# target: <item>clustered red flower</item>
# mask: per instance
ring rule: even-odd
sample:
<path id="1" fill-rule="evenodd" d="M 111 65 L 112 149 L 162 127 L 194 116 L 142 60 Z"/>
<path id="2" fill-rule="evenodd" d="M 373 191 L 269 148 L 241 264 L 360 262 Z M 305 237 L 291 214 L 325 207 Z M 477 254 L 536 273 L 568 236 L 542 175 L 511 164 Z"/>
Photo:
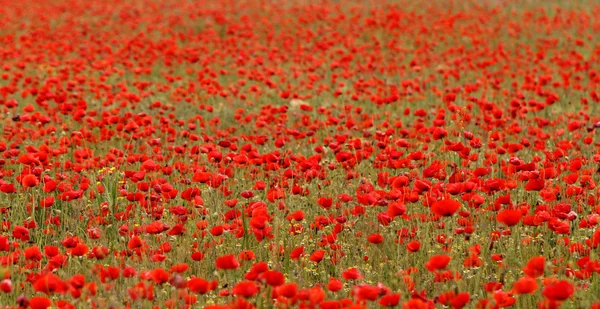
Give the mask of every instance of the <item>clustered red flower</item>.
<path id="1" fill-rule="evenodd" d="M 599 6 L 590 1 L 579 6 L 543 5 L 541 1 L 438 1 L 422 4 L 387 1 L 205 1 L 28 0 L 2 2 L 0 44 L 0 308 L 56 308 L 368 308 L 372 307 L 431 308 L 583 307 L 600 308 L 596 293 L 600 266 L 596 252 L 600 243 L 600 189 L 595 186 L 600 174 L 600 94 Z"/>

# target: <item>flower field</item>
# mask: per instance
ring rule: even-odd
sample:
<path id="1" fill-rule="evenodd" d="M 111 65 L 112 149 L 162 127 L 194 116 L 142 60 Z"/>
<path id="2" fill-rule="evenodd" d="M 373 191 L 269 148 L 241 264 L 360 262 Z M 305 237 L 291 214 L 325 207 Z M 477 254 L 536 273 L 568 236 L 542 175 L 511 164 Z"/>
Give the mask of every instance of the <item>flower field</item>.
<path id="1" fill-rule="evenodd" d="M 600 4 L 590 1 L 469 0 L 465 1 L 249 0 L 31 1 L 0 0 L 0 275 L 0 308 L 279 308 L 600 308 L 600 135 L 600 13 Z"/>

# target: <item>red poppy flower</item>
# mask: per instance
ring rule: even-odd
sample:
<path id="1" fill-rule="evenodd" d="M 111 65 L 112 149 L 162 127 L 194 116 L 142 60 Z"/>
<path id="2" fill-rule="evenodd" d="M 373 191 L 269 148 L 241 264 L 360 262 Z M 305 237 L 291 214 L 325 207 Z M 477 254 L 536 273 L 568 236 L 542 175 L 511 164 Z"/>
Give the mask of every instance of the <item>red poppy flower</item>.
<path id="1" fill-rule="evenodd" d="M 419 241 L 412 241 L 406 245 L 407 248 L 409 252 L 418 252 L 420 249 L 421 245 Z"/>
<path id="2" fill-rule="evenodd" d="M 51 274 L 45 274 L 47 275 L 40 276 L 33 284 L 34 291 L 44 293 L 49 295 L 55 293 L 63 293 L 67 291 L 67 286 L 60 278 L 55 275 Z"/>
<path id="3" fill-rule="evenodd" d="M 397 293 L 393 293 L 383 296 L 379 301 L 379 305 L 385 307 L 392 307 L 397 306 L 400 300 L 401 295 Z"/>
<path id="4" fill-rule="evenodd" d="M 531 294 L 535 292 L 538 288 L 538 284 L 535 278 L 527 276 L 526 277 L 522 277 L 517 280 L 513 285 L 513 291 L 517 294 Z"/>
<path id="5" fill-rule="evenodd" d="M 215 264 L 218 270 L 219 269 L 227 270 L 231 269 L 235 269 L 239 268 L 241 264 L 239 262 L 233 254 L 222 256 L 216 259 Z"/>
<path id="6" fill-rule="evenodd" d="M 355 268 L 351 268 L 349 269 L 348 269 L 343 272 L 342 273 L 343 278 L 347 280 L 354 280 L 362 278 L 362 276 L 359 271 Z"/>
<path id="7" fill-rule="evenodd" d="M 197 293 L 200 294 L 206 294 L 209 290 L 210 292 L 210 283 L 207 281 L 201 278 L 193 278 L 189 280 L 188 279 L 187 285 L 191 292 Z"/>
<path id="8" fill-rule="evenodd" d="M 171 275 L 170 273 L 162 268 L 158 268 L 153 270 L 150 272 L 150 279 L 153 281 L 157 284 L 161 284 L 166 283 L 169 279 Z"/>
<path id="9" fill-rule="evenodd" d="M 311 254 L 310 259 L 312 261 L 318 263 L 324 258 L 325 251 L 323 250 L 317 250 Z"/>
<path id="10" fill-rule="evenodd" d="M 42 258 L 42 254 L 38 247 L 34 246 L 32 247 L 27 248 L 24 250 L 25 258 L 28 260 L 40 261 Z"/>
<path id="11" fill-rule="evenodd" d="M 432 204 L 431 209 L 432 212 L 437 215 L 442 216 L 451 216 L 461 207 L 460 203 L 454 200 L 450 199 L 443 199 Z"/>
<path id="12" fill-rule="evenodd" d="M 13 291 L 13 287 L 12 282 L 10 279 L 4 279 L 0 281 L 0 291 L 4 292 L 5 293 L 9 293 Z"/>
<path id="13" fill-rule="evenodd" d="M 251 250 L 244 250 L 238 254 L 238 258 L 241 260 L 246 261 L 250 261 L 255 259 L 256 257 L 255 253 Z"/>
<path id="14" fill-rule="evenodd" d="M 170 271 L 173 272 L 178 273 L 182 273 L 188 270 L 189 268 L 189 266 L 187 264 L 183 263 L 179 264 L 176 264 L 172 266 L 171 265 Z"/>
<path id="15" fill-rule="evenodd" d="M 276 271 L 271 270 L 267 270 L 267 271 L 262 272 L 259 277 L 265 281 L 265 283 L 271 286 L 279 286 L 284 284 L 285 282 L 285 278 L 283 273 Z"/>
<path id="16" fill-rule="evenodd" d="M 497 217 L 497 221 L 498 221 L 510 227 L 511 226 L 517 225 L 520 221 L 522 217 L 522 212 L 519 210 L 506 209 L 498 213 Z"/>
<path id="17" fill-rule="evenodd" d="M 545 185 L 545 182 L 543 178 L 536 178 L 538 179 L 533 179 L 529 180 L 525 187 L 526 190 L 529 191 L 539 191 L 543 189 Z"/>
<path id="18" fill-rule="evenodd" d="M 380 294 L 380 289 L 377 287 L 369 285 L 363 284 L 365 285 L 359 285 L 354 287 L 354 291 L 355 295 L 358 300 L 365 300 L 374 301 L 378 299 Z"/>
<path id="19" fill-rule="evenodd" d="M 470 299 L 470 294 L 466 292 L 462 292 L 455 295 L 450 301 L 450 307 L 451 305 L 453 309 L 459 309 L 464 307 L 469 303 Z"/>
<path id="20" fill-rule="evenodd" d="M 331 207 L 333 203 L 333 199 L 331 198 L 324 197 L 320 197 L 317 202 L 322 208 L 327 209 L 331 208 Z"/>
<path id="21" fill-rule="evenodd" d="M 438 270 L 441 270 L 446 268 L 449 263 L 451 259 L 451 257 L 446 255 L 435 255 L 437 256 L 432 256 L 425 264 L 426 268 L 431 272 Z"/>
<path id="22" fill-rule="evenodd" d="M 330 278 L 329 282 L 327 285 L 327 289 L 332 292 L 336 292 L 342 289 L 343 287 L 343 283 L 339 280 L 335 278 Z"/>
<path id="23" fill-rule="evenodd" d="M 142 242 L 141 238 L 138 236 L 133 236 L 128 242 L 127 246 L 129 249 L 133 249 L 141 247 L 143 243 Z"/>
<path id="24" fill-rule="evenodd" d="M 523 269 L 524 273 L 529 276 L 535 278 L 539 277 L 544 275 L 545 262 L 545 258 L 542 256 L 537 256 L 532 258 L 531 258 Z"/>
<path id="25" fill-rule="evenodd" d="M 243 281 L 235 285 L 232 291 L 233 295 L 240 296 L 246 298 L 250 298 L 256 295 L 259 291 L 259 289 L 255 282 L 251 281 Z"/>
<path id="26" fill-rule="evenodd" d="M 274 291 L 274 295 L 277 297 L 279 296 L 287 298 L 293 298 L 297 293 L 298 287 L 297 289 L 297 284 L 293 283 L 288 283 L 290 284 L 285 284 L 277 287 Z"/>
<path id="27" fill-rule="evenodd" d="M 551 300 L 559 301 L 563 301 L 571 297 L 574 293 L 574 287 L 571 283 L 566 280 L 561 280 L 557 282 L 552 283 L 544 288 L 542 292 L 543 296 Z"/>
<path id="28" fill-rule="evenodd" d="M 38 179 L 35 175 L 30 174 L 23 176 L 23 178 L 21 179 L 21 183 L 23 187 L 27 188 L 31 188 L 36 186 L 39 184 L 39 180 Z"/>
<path id="29" fill-rule="evenodd" d="M 34 309 L 46 309 L 50 307 L 51 307 L 52 303 L 47 297 L 39 296 L 35 296 L 30 299 L 29 300 L 29 308 Z"/>
<path id="30" fill-rule="evenodd" d="M 367 238 L 368 242 L 369 242 L 373 244 L 378 244 L 383 242 L 384 241 L 384 237 L 382 235 L 378 234 L 372 234 Z"/>

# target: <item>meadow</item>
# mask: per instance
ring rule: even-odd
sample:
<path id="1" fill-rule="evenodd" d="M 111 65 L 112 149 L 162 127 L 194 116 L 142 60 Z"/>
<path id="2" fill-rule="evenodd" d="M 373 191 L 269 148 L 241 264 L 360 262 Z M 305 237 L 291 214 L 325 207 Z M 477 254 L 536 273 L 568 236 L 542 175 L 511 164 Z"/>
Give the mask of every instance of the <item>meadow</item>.
<path id="1" fill-rule="evenodd" d="M 0 0 L 0 308 L 62 309 L 79 308 L 403 308 L 600 308 L 600 195 L 600 136 L 600 18 L 600 4 L 593 1 L 468 0 L 464 1 L 245 0 L 31 1 Z"/>

